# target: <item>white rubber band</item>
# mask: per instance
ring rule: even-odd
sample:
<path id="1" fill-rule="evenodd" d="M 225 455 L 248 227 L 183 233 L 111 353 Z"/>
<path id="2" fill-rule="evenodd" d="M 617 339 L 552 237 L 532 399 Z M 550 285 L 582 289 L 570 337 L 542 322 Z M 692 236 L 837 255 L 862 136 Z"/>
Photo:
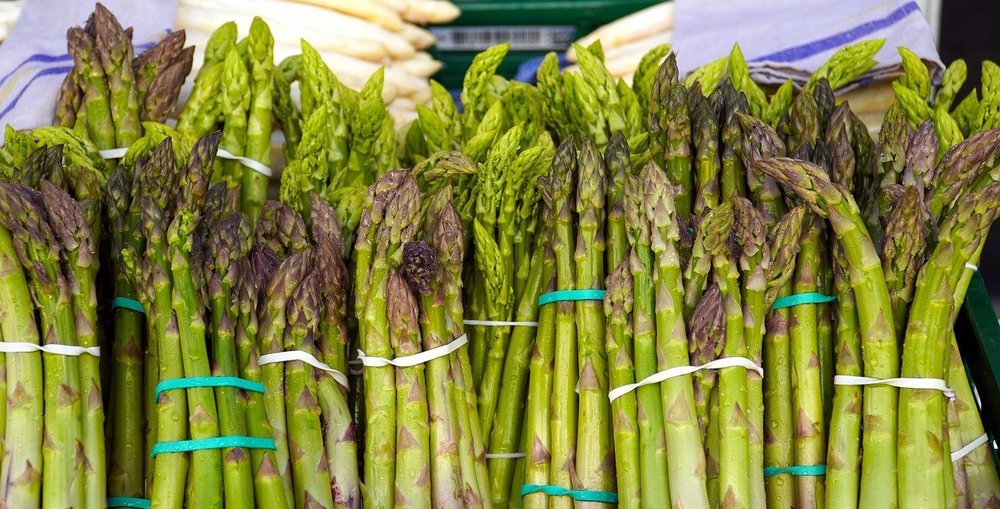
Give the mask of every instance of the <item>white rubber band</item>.
<path id="1" fill-rule="evenodd" d="M 984 434 L 974 440 L 960 449 L 951 453 L 951 459 L 953 463 L 960 460 L 969 454 L 974 450 L 980 446 L 987 443 L 989 439 L 987 434 Z"/>
<path id="2" fill-rule="evenodd" d="M 321 361 L 311 354 L 307 352 L 299 350 L 293 350 L 267 354 L 260 356 L 257 361 L 258 365 L 263 365 L 294 361 L 301 361 L 315 368 L 330 374 L 336 382 L 345 388 L 349 389 L 348 380 L 345 374 L 331 367 L 327 364 Z"/>
<path id="3" fill-rule="evenodd" d="M 116 148 L 114 149 L 107 149 L 99 151 L 100 156 L 104 159 L 115 159 L 122 158 L 127 152 L 128 148 Z"/>
<path id="4" fill-rule="evenodd" d="M 464 325 L 483 326 L 495 326 L 493 327 L 512 326 L 538 327 L 538 321 L 504 321 L 482 320 L 474 320 L 468 319 L 463 321 Z"/>
<path id="5" fill-rule="evenodd" d="M 221 148 L 217 150 L 216 156 L 222 159 L 233 160 L 248 168 L 264 175 L 270 178 L 273 176 L 273 171 L 267 166 L 259 162 L 249 158 L 235 155 L 228 151 Z M 127 153 L 128 148 L 117 148 L 113 149 L 100 150 L 99 153 L 103 159 L 118 159 L 123 157 Z"/>
<path id="6" fill-rule="evenodd" d="M 913 389 L 917 389 L 936 390 L 941 392 L 950 399 L 954 399 L 956 395 L 954 391 L 950 388 L 944 380 L 933 378 L 896 378 L 882 379 L 860 376 L 836 375 L 834 378 L 834 385 L 854 385 L 858 386 L 877 385 L 887 385 L 900 388 Z"/>
<path id="7" fill-rule="evenodd" d="M 388 359 L 380 357 L 372 357 L 368 356 L 362 351 L 358 349 L 358 359 L 351 363 L 360 364 L 366 367 L 384 367 L 390 365 L 401 367 L 411 367 L 425 363 L 431 360 L 449 355 L 468 343 L 467 335 L 463 334 L 451 342 L 447 344 L 409 356 L 399 357 L 392 359 Z"/>
<path id="8" fill-rule="evenodd" d="M 41 345 L 33 343 L 23 342 L 0 342 L 0 353 L 20 353 L 41 352 L 59 355 L 77 357 L 84 354 L 88 354 L 94 357 L 100 357 L 100 347 L 85 347 L 70 345 L 55 344 Z"/>
<path id="9" fill-rule="evenodd" d="M 639 382 L 628 384 L 612 389 L 609 393 L 609 399 L 613 401 L 626 394 L 640 387 L 659 383 L 669 379 L 694 373 L 703 370 L 714 370 L 732 367 L 742 367 L 757 373 L 763 378 L 764 373 L 762 368 L 751 360 L 743 357 L 724 357 L 699 366 L 680 366 L 664 370 L 649 376 Z"/>
<path id="10" fill-rule="evenodd" d="M 967 262 L 965 264 L 965 268 L 966 268 L 973 271 L 978 271 L 978 266 L 974 264 Z"/>
<path id="11" fill-rule="evenodd" d="M 516 459 L 525 458 L 526 454 L 522 452 L 518 452 L 514 453 L 489 453 L 485 454 L 485 459 Z"/>
<path id="12" fill-rule="evenodd" d="M 273 176 L 272 170 L 267 166 L 255 160 L 241 156 L 235 155 L 223 149 L 218 149 L 217 153 L 217 157 L 236 161 L 242 165 L 261 174 L 270 178 Z"/>

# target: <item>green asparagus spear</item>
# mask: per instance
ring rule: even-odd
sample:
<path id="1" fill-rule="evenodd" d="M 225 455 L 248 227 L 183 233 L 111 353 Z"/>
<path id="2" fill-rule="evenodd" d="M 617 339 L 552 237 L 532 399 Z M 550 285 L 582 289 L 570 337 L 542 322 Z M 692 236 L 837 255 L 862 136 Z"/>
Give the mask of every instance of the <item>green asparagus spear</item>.
<path id="1" fill-rule="evenodd" d="M 0 476 L 6 488 L 2 490 L 3 504 L 12 507 L 37 507 L 41 500 L 40 484 L 41 480 L 40 470 L 43 466 L 42 437 L 38 431 L 43 425 L 43 387 L 42 354 L 28 352 L 10 356 L 6 361 L 8 407 L 5 416 L 5 443 L 18 445 L 7 449 L 6 456 L 0 468 Z M 22 270 L 14 238 L 10 230 L 2 226 L 0 234 L 0 300 L 7 312 L 0 324 L 0 332 L 4 338 L 14 338 L 20 342 L 38 343 L 40 338 L 34 315 L 34 308 L 28 279 Z"/>
<path id="2" fill-rule="evenodd" d="M 607 347 L 610 363 L 609 379 L 612 389 L 636 382 L 632 360 L 631 338 L 632 334 L 631 313 L 631 298 L 633 287 L 629 280 L 631 276 L 630 262 L 626 260 L 608 277 L 606 285 L 605 310 L 607 317 Z M 616 476 L 619 507 L 632 508 L 641 507 L 641 488 L 637 410 L 636 395 L 627 392 L 612 402 L 612 420 L 614 433 Z"/>
<path id="3" fill-rule="evenodd" d="M 251 24 L 248 39 L 249 73 L 251 98 L 245 146 L 245 156 L 266 166 L 270 166 L 272 119 L 272 96 L 273 90 L 272 75 L 274 66 L 273 59 L 274 40 L 266 23 L 256 16 Z M 248 168 L 244 168 L 241 181 L 241 207 L 255 223 L 266 198 L 269 180 L 268 176 Z"/>
<path id="4" fill-rule="evenodd" d="M 431 460 L 428 448 L 429 438 L 427 419 L 427 396 L 425 391 L 424 366 L 419 365 L 407 368 L 396 368 L 397 390 L 397 432 L 396 505 L 402 507 L 430 507 L 431 498 L 429 465 Z M 400 273 L 394 270 L 390 272 L 387 290 L 387 301 L 390 335 L 394 350 L 401 356 L 414 355 L 420 351 L 419 311 L 417 301 Z"/>
<path id="5" fill-rule="evenodd" d="M 666 174 L 651 162 L 642 173 L 645 216 L 650 225 L 650 243 L 656 265 L 654 273 L 655 317 L 658 366 L 660 370 L 689 365 L 687 331 L 685 327 L 680 263 L 677 254 L 680 235 L 673 199 Z M 683 502 L 691 507 L 709 507 L 705 481 L 705 460 L 695 406 L 692 376 L 680 376 L 663 382 L 660 386 L 667 451 L 667 464 L 672 505 Z"/>
<path id="6" fill-rule="evenodd" d="M 572 487 L 571 469 L 576 451 L 578 405 L 575 391 L 578 380 L 578 353 L 574 302 L 563 301 L 553 304 L 557 309 L 554 357 L 554 370 L 550 416 L 551 435 L 549 484 L 566 487 Z M 576 239 L 572 209 L 574 201 L 577 173 L 577 158 L 575 145 L 570 139 L 560 145 L 548 179 L 547 193 L 551 193 L 552 210 L 555 215 L 552 247 L 555 258 L 557 289 L 562 290 L 574 289 L 577 283 L 576 267 L 573 261 L 576 251 L 575 245 Z M 557 507 L 564 507 L 572 504 L 563 497 L 559 497 L 551 502 Z"/>

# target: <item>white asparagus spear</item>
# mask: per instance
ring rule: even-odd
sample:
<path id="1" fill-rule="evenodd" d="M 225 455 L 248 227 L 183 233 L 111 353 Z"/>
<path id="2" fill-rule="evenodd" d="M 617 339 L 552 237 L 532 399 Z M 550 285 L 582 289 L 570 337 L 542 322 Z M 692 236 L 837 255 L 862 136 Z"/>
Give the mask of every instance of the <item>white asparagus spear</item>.
<path id="1" fill-rule="evenodd" d="M 392 61 L 389 66 L 400 70 L 414 76 L 424 78 L 429 78 L 441 69 L 443 64 L 441 62 L 434 59 L 427 53 L 421 52 L 408 59 Z"/>
<path id="2" fill-rule="evenodd" d="M 393 32 L 399 32 L 403 26 L 403 20 L 397 11 L 375 2 L 363 0 L 291 0 L 296 2 L 308 4 L 340 12 L 358 18 L 373 22 Z"/>
<path id="3" fill-rule="evenodd" d="M 402 27 L 399 33 L 413 44 L 417 49 L 425 49 L 431 46 L 435 43 L 435 36 L 428 30 L 413 24 L 407 22 L 402 24 Z"/>
<path id="4" fill-rule="evenodd" d="M 443 0 L 406 0 L 406 7 L 402 14 L 403 18 L 413 23 L 422 24 L 441 24 L 448 23 L 459 17 L 461 13 L 460 9 L 455 5 L 449 1 Z"/>
<path id="5" fill-rule="evenodd" d="M 400 14 L 404 12 L 406 8 L 406 0 L 373 0 L 373 2 L 392 10 Z"/>
<path id="6" fill-rule="evenodd" d="M 631 14 L 601 27 L 580 39 L 577 43 L 585 47 L 600 39 L 605 50 L 621 46 L 630 42 L 642 39 L 651 35 L 673 29 L 674 19 L 674 6 L 672 2 L 663 2 Z M 575 53 L 571 47 L 567 52 L 567 58 L 575 62 Z"/>
<path id="7" fill-rule="evenodd" d="M 251 2 L 240 0 L 185 0 L 182 5 L 206 11 L 215 11 L 230 15 L 240 13 L 259 16 L 270 24 L 279 23 L 302 30 L 310 29 L 314 32 L 323 33 L 328 37 L 361 39 L 380 43 L 392 58 L 405 58 L 413 55 L 417 51 L 404 37 L 370 22 L 316 6 L 278 0 L 255 0 Z M 320 38 L 312 35 L 306 38 L 310 40 Z"/>
<path id="8" fill-rule="evenodd" d="M 389 65 L 385 70 L 385 82 L 394 84 L 398 89 L 399 95 L 408 97 L 419 96 L 422 90 L 430 91 L 430 86 L 427 80 L 413 76 Z M 335 74 L 344 69 L 366 77 L 371 75 L 381 66 L 376 64 L 351 57 L 334 53 L 322 53 L 324 60 Z"/>
<path id="9" fill-rule="evenodd" d="M 620 77 L 635 72 L 643 56 L 655 47 L 664 44 L 669 44 L 672 39 L 672 31 L 667 31 L 621 46 L 605 51 L 605 66 L 614 77 Z M 566 68 L 574 72 L 579 67 L 575 64 Z"/>
<path id="10" fill-rule="evenodd" d="M 320 33 L 311 29 L 301 29 L 268 19 L 267 22 L 276 41 L 285 44 L 297 46 L 302 38 L 309 40 L 318 50 L 336 52 L 372 62 L 383 62 L 387 56 L 385 48 L 376 42 L 335 36 L 327 32 Z M 236 21 L 240 27 L 242 36 L 245 36 L 252 18 L 246 15 L 228 14 L 223 19 L 220 14 L 185 7 L 179 10 L 176 26 L 186 30 L 189 44 L 195 45 L 198 52 L 204 45 L 213 30 L 226 21 Z"/>

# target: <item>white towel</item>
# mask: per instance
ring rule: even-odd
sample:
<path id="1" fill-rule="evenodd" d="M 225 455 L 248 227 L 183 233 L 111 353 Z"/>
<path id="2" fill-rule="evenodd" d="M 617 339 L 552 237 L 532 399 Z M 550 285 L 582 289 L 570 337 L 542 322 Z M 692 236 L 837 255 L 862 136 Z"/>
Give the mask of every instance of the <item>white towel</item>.
<path id="1" fill-rule="evenodd" d="M 66 33 L 71 26 L 82 26 L 96 5 L 95 0 L 28 0 L 9 36 L 0 47 L 0 140 L 3 136 L 2 126 L 9 124 L 18 129 L 27 129 L 52 124 L 55 104 L 63 78 L 74 65 L 67 52 Z M 101 0 L 103 4 L 113 12 L 124 27 L 134 27 L 133 40 L 137 53 L 149 48 L 166 35 L 173 25 L 176 16 L 177 0 Z"/>
<path id="2" fill-rule="evenodd" d="M 937 82 L 944 67 L 938 55 L 932 32 L 916 2 L 908 0 L 676 0 L 676 20 L 674 32 L 674 46 L 680 71 L 685 74 L 706 63 L 728 55 L 734 43 L 738 42 L 755 80 L 764 83 L 781 83 L 790 78 L 801 84 L 838 49 L 864 40 L 883 38 L 887 41 L 875 57 L 877 64 L 855 85 L 901 72 L 901 59 L 896 48 L 903 46 L 920 56 L 929 66 L 932 79 Z"/>

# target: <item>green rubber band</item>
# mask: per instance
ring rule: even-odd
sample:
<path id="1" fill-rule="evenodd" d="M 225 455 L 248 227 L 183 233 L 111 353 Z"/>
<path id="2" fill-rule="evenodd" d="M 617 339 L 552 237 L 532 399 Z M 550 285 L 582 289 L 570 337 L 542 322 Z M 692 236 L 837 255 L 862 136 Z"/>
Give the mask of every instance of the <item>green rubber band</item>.
<path id="1" fill-rule="evenodd" d="M 524 484 L 521 488 L 520 493 L 522 497 L 534 493 L 543 493 L 549 496 L 567 496 L 577 501 L 596 502 L 611 504 L 618 504 L 618 495 L 614 492 L 579 490 L 573 490 L 551 485 Z"/>
<path id="2" fill-rule="evenodd" d="M 152 457 L 165 453 L 174 453 L 189 452 L 199 450 L 233 448 L 263 449 L 276 450 L 276 445 L 274 440 L 270 438 L 260 438 L 245 436 L 223 436 L 211 438 L 161 442 L 154 444 L 151 451 Z"/>
<path id="3" fill-rule="evenodd" d="M 162 381 L 157 385 L 154 397 L 154 401 L 158 401 L 161 393 L 168 390 L 193 388 L 202 387 L 234 387 L 252 392 L 265 393 L 265 386 L 261 383 L 252 381 L 236 377 L 216 376 L 210 377 L 193 377 L 169 379 Z"/>
<path id="4" fill-rule="evenodd" d="M 784 474 L 789 474 L 793 476 L 823 476 L 826 472 L 826 465 L 795 465 L 797 466 L 781 467 L 775 467 L 773 466 L 764 468 L 764 476 L 769 477 Z"/>
<path id="5" fill-rule="evenodd" d="M 151 506 L 150 500 L 141 498 L 127 497 L 112 497 L 107 499 L 107 508 L 124 508 L 145 509 L 149 509 Z"/>
<path id="6" fill-rule="evenodd" d="M 837 297 L 814 292 L 809 292 L 781 297 L 776 300 L 770 309 L 774 310 L 807 304 L 821 304 L 836 301 Z"/>
<path id="7" fill-rule="evenodd" d="M 125 297 L 114 297 L 111 303 L 111 309 L 122 308 L 145 314 L 145 309 L 141 302 L 131 298 Z"/>
<path id="8" fill-rule="evenodd" d="M 573 290 L 560 290 L 547 293 L 540 295 L 538 299 L 539 306 L 543 306 L 551 303 L 563 301 L 588 301 L 592 300 L 596 301 L 604 299 L 606 291 L 595 289 L 575 289 Z"/>

